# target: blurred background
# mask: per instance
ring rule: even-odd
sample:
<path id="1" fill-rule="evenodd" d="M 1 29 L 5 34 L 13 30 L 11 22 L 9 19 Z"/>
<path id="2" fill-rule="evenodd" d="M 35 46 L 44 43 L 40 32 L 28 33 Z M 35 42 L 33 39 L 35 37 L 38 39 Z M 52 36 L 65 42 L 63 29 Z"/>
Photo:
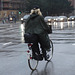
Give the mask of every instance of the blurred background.
<path id="1" fill-rule="evenodd" d="M 20 20 L 24 15 L 29 14 L 30 10 L 35 6 L 33 5 L 38 5 L 40 8 L 45 18 L 45 16 L 52 16 L 56 18 L 58 17 L 56 16 L 64 16 L 68 17 L 73 16 L 75 15 L 75 0 L 60 0 L 62 1 L 58 0 L 47 0 L 49 1 L 45 0 L 40 0 L 42 1 L 38 0 L 39 1 L 35 0 L 31 1 L 33 0 L 0 0 L 0 19 L 1 21 L 4 17 L 7 21 L 8 18 L 8 21 L 10 16 L 10 18 L 13 17 L 17 19 L 15 20 Z"/>

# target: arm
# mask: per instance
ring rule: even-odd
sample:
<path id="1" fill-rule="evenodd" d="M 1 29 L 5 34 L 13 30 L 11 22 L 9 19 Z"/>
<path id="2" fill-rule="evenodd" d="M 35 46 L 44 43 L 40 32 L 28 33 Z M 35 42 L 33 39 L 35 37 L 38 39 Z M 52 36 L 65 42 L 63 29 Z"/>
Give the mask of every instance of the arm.
<path id="1" fill-rule="evenodd" d="M 41 24 L 43 28 L 46 32 L 50 33 L 51 31 L 49 27 L 46 22 L 45 22 L 43 17 L 41 15 L 40 19 L 41 17 Z"/>

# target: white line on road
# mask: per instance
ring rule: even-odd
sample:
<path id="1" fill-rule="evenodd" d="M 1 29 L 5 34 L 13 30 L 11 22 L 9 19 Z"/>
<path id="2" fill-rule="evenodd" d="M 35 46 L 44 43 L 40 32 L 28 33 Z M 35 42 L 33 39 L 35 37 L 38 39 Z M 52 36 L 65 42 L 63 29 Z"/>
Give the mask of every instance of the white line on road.
<path id="1" fill-rule="evenodd" d="M 13 43 L 11 42 L 7 42 L 9 43 L 5 43 L 2 45 L 8 45 Z"/>
<path id="2" fill-rule="evenodd" d="M 74 45 L 75 45 L 75 44 L 71 44 Z"/>

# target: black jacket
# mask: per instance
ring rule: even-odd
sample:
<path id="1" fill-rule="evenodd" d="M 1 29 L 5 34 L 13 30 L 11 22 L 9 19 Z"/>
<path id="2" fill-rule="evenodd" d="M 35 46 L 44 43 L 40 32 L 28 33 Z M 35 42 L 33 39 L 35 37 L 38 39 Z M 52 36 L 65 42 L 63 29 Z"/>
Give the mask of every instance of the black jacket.
<path id="1" fill-rule="evenodd" d="M 50 29 L 49 28 L 45 21 L 44 20 L 43 16 L 39 16 L 38 14 L 34 14 L 30 15 L 30 16 L 27 20 L 25 26 L 25 32 L 28 33 L 35 34 L 48 33 L 46 32 Z"/>

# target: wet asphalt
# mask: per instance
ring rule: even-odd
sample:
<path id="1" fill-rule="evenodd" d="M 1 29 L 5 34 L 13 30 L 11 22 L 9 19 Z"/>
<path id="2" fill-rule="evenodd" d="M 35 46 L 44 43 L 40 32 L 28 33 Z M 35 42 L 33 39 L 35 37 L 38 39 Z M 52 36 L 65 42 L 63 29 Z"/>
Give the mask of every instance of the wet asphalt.
<path id="1" fill-rule="evenodd" d="M 74 68 L 75 64 L 75 23 L 74 21 L 70 21 L 68 22 L 58 22 L 58 23 L 56 22 L 52 24 L 52 34 L 49 35 L 49 36 L 53 43 L 54 47 L 54 52 L 53 57 L 51 61 L 52 62 L 48 62 L 44 60 L 39 62 L 37 69 L 38 70 L 32 71 L 31 71 L 28 65 L 27 59 L 27 55 L 26 50 L 28 50 L 28 48 L 26 44 L 25 45 L 23 36 L 24 30 L 23 32 L 24 28 L 23 26 L 25 26 L 19 23 L 21 22 L 14 23 L 10 23 L 12 24 L 8 23 L 4 24 L 0 23 L 0 75 L 75 75 L 75 66 Z"/>

